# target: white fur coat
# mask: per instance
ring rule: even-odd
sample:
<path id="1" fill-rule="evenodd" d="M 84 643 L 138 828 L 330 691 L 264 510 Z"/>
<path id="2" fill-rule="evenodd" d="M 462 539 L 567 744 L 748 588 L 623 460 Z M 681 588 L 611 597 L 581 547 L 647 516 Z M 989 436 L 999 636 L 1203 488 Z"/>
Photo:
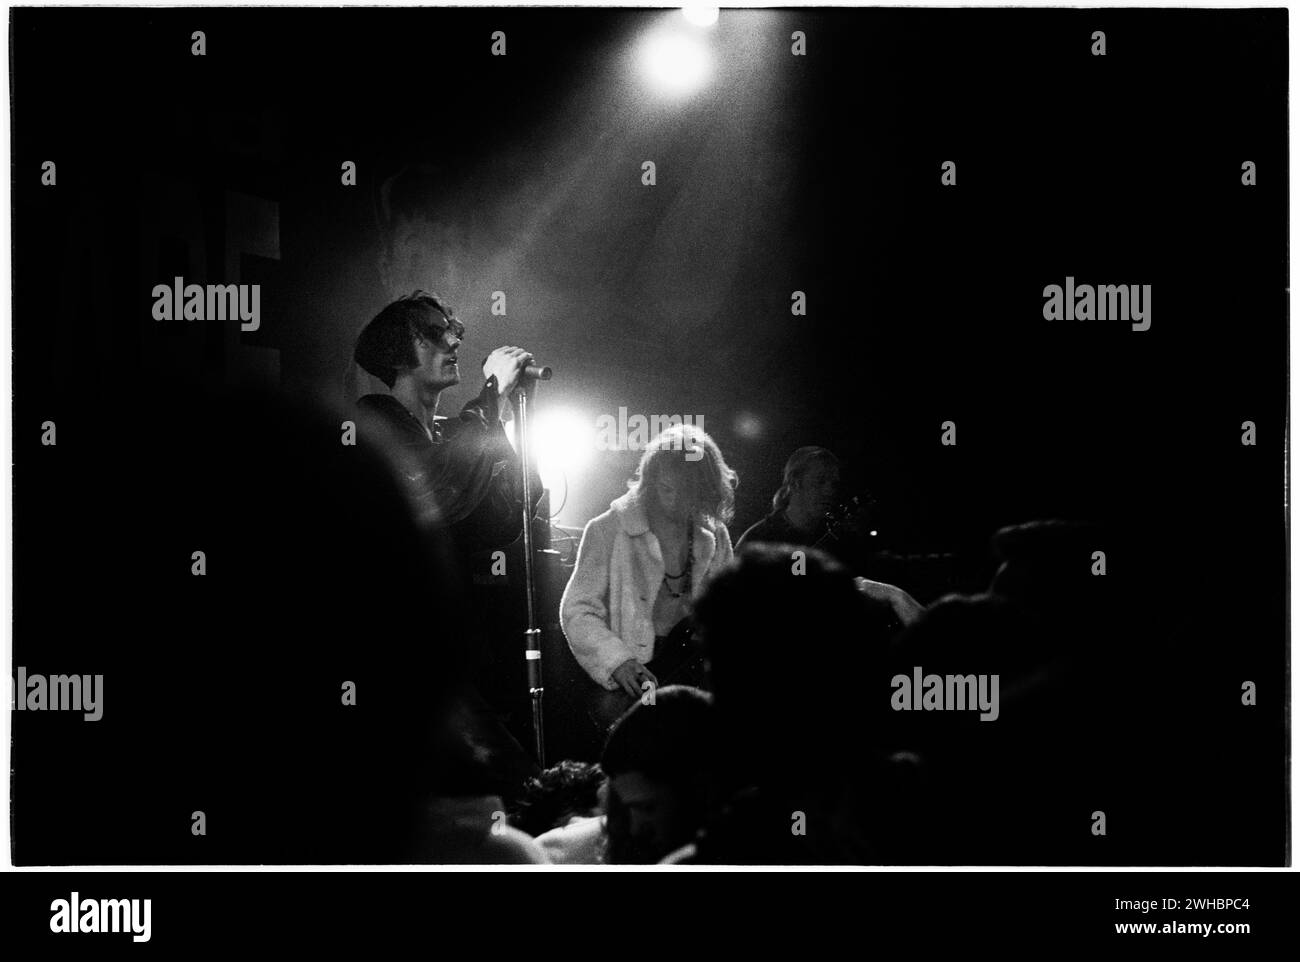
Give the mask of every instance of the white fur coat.
<path id="1" fill-rule="evenodd" d="M 610 672 L 631 657 L 644 664 L 653 658 L 655 635 L 652 617 L 653 605 L 666 571 L 659 542 L 650 530 L 644 507 L 631 491 L 612 502 L 610 509 L 590 521 L 584 529 L 576 566 L 561 599 L 561 625 L 575 658 L 597 683 L 612 691 L 616 686 Z M 733 551 L 726 525 L 697 526 L 692 540 L 693 562 L 691 597 L 698 597 L 708 579 L 732 559 Z"/>

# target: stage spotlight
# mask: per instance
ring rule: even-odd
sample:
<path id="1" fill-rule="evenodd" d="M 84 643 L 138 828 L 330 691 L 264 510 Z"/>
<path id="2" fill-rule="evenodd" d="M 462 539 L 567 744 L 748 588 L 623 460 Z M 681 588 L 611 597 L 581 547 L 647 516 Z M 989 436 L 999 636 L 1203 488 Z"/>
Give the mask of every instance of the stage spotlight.
<path id="1" fill-rule="evenodd" d="M 679 32 L 655 32 L 645 40 L 641 49 L 641 64 L 649 80 L 662 92 L 670 95 L 681 96 L 694 92 L 707 80 L 711 69 L 710 59 L 705 45 L 698 38 Z"/>
<path id="2" fill-rule="evenodd" d="M 705 27 L 711 26 L 717 21 L 719 14 L 719 8 L 692 4 L 682 8 L 682 13 L 688 21 L 698 26 Z"/>
<path id="3" fill-rule="evenodd" d="M 532 448 L 544 486 L 552 491 L 564 492 L 593 459 L 595 450 L 595 420 L 575 410 L 561 407 L 543 409 L 531 423 Z"/>

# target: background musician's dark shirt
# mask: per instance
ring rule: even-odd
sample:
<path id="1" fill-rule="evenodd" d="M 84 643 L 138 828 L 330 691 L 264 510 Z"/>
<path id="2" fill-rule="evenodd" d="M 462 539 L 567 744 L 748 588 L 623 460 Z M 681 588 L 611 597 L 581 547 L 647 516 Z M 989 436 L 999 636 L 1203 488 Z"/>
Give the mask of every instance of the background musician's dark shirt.
<path id="1" fill-rule="evenodd" d="M 799 547 L 815 547 L 829 554 L 856 574 L 864 574 L 873 555 L 870 549 L 858 539 L 846 532 L 842 534 L 828 534 L 828 525 L 824 518 L 818 520 L 814 529 L 809 531 L 798 528 L 791 523 L 785 511 L 777 511 L 771 513 L 750 527 L 743 533 L 736 546 L 738 552 L 745 544 L 758 543 L 788 544 Z"/>
<path id="2" fill-rule="evenodd" d="M 747 529 L 741 536 L 736 545 L 737 550 L 748 543 L 779 543 L 800 546 L 811 546 L 825 534 L 826 528 L 824 521 L 819 521 L 817 527 L 810 533 L 794 526 L 784 511 L 775 511 Z M 824 542 L 819 547 L 828 548 L 828 543 Z"/>

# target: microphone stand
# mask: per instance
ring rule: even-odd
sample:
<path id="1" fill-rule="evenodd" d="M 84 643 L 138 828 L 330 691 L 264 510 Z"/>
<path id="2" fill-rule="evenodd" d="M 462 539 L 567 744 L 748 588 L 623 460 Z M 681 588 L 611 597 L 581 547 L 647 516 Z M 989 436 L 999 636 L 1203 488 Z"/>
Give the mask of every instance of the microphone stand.
<path id="1" fill-rule="evenodd" d="M 521 378 L 518 385 L 517 432 L 522 473 L 523 507 L 523 542 L 527 620 L 525 635 L 525 656 L 527 668 L 527 680 L 531 703 L 535 754 L 540 768 L 546 768 L 545 755 L 543 713 L 544 691 L 541 660 L 541 631 L 536 618 L 534 554 L 533 550 L 531 458 L 529 427 L 530 394 L 533 378 Z"/>

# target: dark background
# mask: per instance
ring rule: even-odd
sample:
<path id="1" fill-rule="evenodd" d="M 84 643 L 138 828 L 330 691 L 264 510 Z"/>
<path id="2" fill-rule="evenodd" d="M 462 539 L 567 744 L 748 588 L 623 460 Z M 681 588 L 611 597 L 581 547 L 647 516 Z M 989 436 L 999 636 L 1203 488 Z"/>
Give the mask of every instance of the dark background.
<path id="1" fill-rule="evenodd" d="M 1140 603 L 1108 646 L 1168 652 L 1168 683 L 1185 709 L 1121 750 L 1187 753 L 1189 773 L 1167 804 L 1205 816 L 1178 863 L 1276 863 L 1285 856 L 1287 645 L 1285 462 L 1287 351 L 1286 13 L 1282 11 L 943 10 L 726 11 L 704 38 L 715 74 L 693 97 L 659 100 L 635 70 L 635 45 L 676 11 L 246 10 L 14 10 L 11 22 L 14 216 L 15 662 L 32 672 L 105 671 L 107 720 L 91 725 L 26 713 L 15 717 L 15 856 L 26 862 L 138 861 L 113 827 L 129 811 L 143 834 L 159 823 L 145 792 L 124 796 L 112 773 L 131 785 L 131 742 L 112 723 L 130 712 L 156 766 L 185 738 L 182 720 L 114 697 L 113 672 L 129 649 L 144 691 L 185 676 L 206 708 L 238 669 L 205 622 L 205 604 L 167 584 L 188 574 L 191 530 L 231 481 L 210 467 L 201 483 L 126 455 L 171 445 L 199 393 L 266 386 L 321 408 L 345 408 L 366 385 L 349 362 L 355 334 L 386 302 L 376 210 L 380 184 L 406 163 L 433 164 L 443 185 L 426 207 L 445 238 L 426 281 L 460 306 L 475 359 L 501 342 L 526 346 L 558 372 L 537 403 L 597 414 L 699 414 L 742 479 L 732 537 L 762 516 L 789 451 L 816 442 L 841 454 L 853 485 L 877 494 L 883 539 L 900 553 L 953 553 L 953 565 L 898 579 L 922 600 L 988 583 L 988 538 L 1000 525 L 1054 516 L 1102 524 L 1109 569 Z M 150 289 L 178 274 L 191 283 L 262 283 L 262 330 L 242 335 L 236 322 L 154 322 Z M 1152 326 L 1042 320 L 1042 289 L 1070 275 L 1079 283 L 1152 284 Z M 602 453 L 572 487 L 558 521 L 581 526 L 622 490 L 636 454 Z M 466 383 L 443 401 L 450 414 L 479 386 L 471 363 Z M 239 579 L 229 575 L 219 605 L 241 609 Z M 1240 707 L 1242 680 L 1259 684 L 1259 707 Z M 57 161 L 58 187 L 40 186 L 42 161 Z M 488 313 L 493 290 L 508 293 L 508 317 Z M 58 422 L 58 447 L 39 445 L 44 420 Z M 791 291 L 807 292 L 808 316 L 790 316 Z M 939 186 L 944 160 L 957 162 L 958 187 Z M 791 31 L 807 33 L 808 56 L 790 56 Z M 939 445 L 942 421 L 957 422 L 957 447 Z M 493 30 L 507 33 L 507 57 L 489 55 Z M 192 30 L 206 31 L 207 56 L 190 56 Z M 340 185 L 342 161 L 358 164 L 358 186 Z M 1092 31 L 1107 32 L 1107 56 L 1090 56 Z M 1241 186 L 1242 161 L 1257 163 L 1258 187 Z M 1240 444 L 1242 421 L 1257 424 L 1257 446 Z M 657 186 L 640 184 L 645 159 L 657 162 Z M 53 759 L 96 756 L 89 770 Z"/>

